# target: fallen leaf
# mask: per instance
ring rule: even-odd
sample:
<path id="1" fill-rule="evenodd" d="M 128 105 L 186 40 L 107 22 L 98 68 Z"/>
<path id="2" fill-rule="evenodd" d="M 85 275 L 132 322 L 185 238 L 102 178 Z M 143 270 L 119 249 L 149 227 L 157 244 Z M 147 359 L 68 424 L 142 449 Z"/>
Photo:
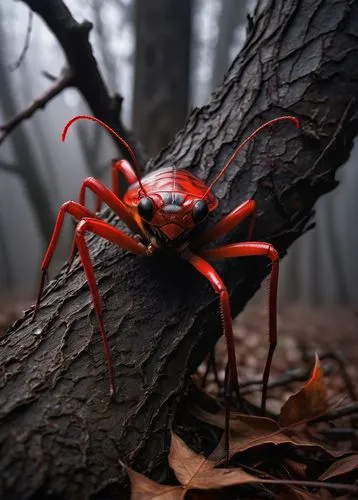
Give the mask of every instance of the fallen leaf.
<path id="1" fill-rule="evenodd" d="M 179 436 L 172 432 L 171 435 L 171 445 L 168 459 L 170 467 L 173 469 L 177 478 L 182 485 L 188 484 L 194 475 L 201 469 L 207 468 L 212 469 L 213 465 L 208 460 L 205 456 L 198 455 L 191 449 L 187 445 Z"/>
<path id="2" fill-rule="evenodd" d="M 302 421 L 307 421 L 325 412 L 329 408 L 327 390 L 318 355 L 316 353 L 315 362 L 310 379 L 305 384 L 300 391 L 290 397 L 282 407 L 280 415 L 279 422 L 282 427 L 287 427 Z"/>
<path id="3" fill-rule="evenodd" d="M 341 451 L 333 449 L 311 439 L 304 435 L 300 435 L 297 429 L 282 428 L 272 419 L 264 417 L 251 416 L 235 412 L 232 412 L 230 420 L 230 445 L 229 456 L 232 457 L 237 454 L 252 448 L 261 446 L 267 444 L 279 445 L 288 444 L 302 448 L 307 447 L 318 448 L 324 451 L 328 454 L 334 457 L 341 457 L 350 452 Z M 225 412 L 221 411 L 215 414 L 207 412 L 195 406 L 191 411 L 197 418 L 205 422 L 225 430 Z M 223 461 L 226 456 L 223 437 L 217 448 L 210 456 L 210 460 L 217 463 Z"/>
<path id="4" fill-rule="evenodd" d="M 216 489 L 237 484 L 242 484 L 252 482 L 256 483 L 260 481 L 258 478 L 238 468 L 230 469 L 214 469 L 216 464 L 212 461 L 202 456 L 198 455 L 185 444 L 176 434 L 172 432 L 172 436 L 171 447 L 169 455 L 169 463 L 180 483 L 187 489 L 198 489 L 205 490 Z"/>
<path id="5" fill-rule="evenodd" d="M 325 480 L 334 478 L 338 476 L 352 472 L 354 469 L 358 469 L 358 454 L 355 454 L 342 458 L 334 463 L 322 474 L 319 477 L 320 480 Z"/>
<path id="6" fill-rule="evenodd" d="M 142 474 L 137 472 L 121 463 L 121 464 L 126 470 L 130 479 L 131 487 L 131 500 L 150 500 L 154 499 L 167 500 L 183 500 L 185 496 L 186 492 L 182 486 L 171 486 L 159 484 Z"/>

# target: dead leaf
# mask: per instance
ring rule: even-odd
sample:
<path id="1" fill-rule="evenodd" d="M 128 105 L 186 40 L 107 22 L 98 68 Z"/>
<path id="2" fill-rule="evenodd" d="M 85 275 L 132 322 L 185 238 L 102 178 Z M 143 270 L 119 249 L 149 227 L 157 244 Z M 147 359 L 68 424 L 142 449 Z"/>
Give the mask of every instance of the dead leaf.
<path id="1" fill-rule="evenodd" d="M 272 419 L 264 417 L 251 416 L 235 412 L 232 412 L 230 420 L 230 447 L 229 456 L 232 457 L 237 454 L 252 448 L 268 444 L 279 445 L 290 444 L 296 447 L 315 447 L 324 451 L 328 454 L 334 457 L 341 457 L 347 454 L 347 452 L 332 449 L 299 433 L 297 429 L 283 429 Z M 223 411 L 215 414 L 207 412 L 197 407 L 191 412 L 199 419 L 205 422 L 225 430 L 225 414 Z M 218 463 L 225 459 L 226 453 L 224 447 L 224 437 L 214 452 L 210 456 L 210 460 Z"/>
<path id="2" fill-rule="evenodd" d="M 327 390 L 318 355 L 316 353 L 314 367 L 310 378 L 305 384 L 300 391 L 290 397 L 282 407 L 280 415 L 279 422 L 282 427 L 287 427 L 302 421 L 307 421 L 315 417 L 324 413 L 329 408 Z"/>
<path id="3" fill-rule="evenodd" d="M 252 482 L 256 483 L 260 481 L 257 477 L 253 476 L 238 468 L 232 469 L 214 469 L 215 463 L 202 456 L 198 455 L 185 444 L 176 434 L 172 432 L 172 436 L 171 447 L 169 455 L 169 463 L 180 483 L 187 489 L 199 489 L 203 490 L 218 489 L 223 487 Z"/>
<path id="4" fill-rule="evenodd" d="M 342 458 L 331 465 L 319 478 L 321 480 L 325 480 L 334 478 L 341 475 L 349 473 L 358 468 L 358 454 L 355 454 Z"/>
<path id="5" fill-rule="evenodd" d="M 126 470 L 130 479 L 131 485 L 131 500 L 152 500 L 156 499 L 165 500 L 183 500 L 186 493 L 182 486 L 171 486 L 159 484 L 142 474 L 137 472 L 121 463 L 121 464 Z"/>

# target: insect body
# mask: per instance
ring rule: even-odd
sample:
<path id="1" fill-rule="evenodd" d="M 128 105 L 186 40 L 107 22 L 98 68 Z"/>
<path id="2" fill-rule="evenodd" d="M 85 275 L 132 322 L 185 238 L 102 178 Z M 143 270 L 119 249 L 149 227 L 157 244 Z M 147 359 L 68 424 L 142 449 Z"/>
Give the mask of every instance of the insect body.
<path id="1" fill-rule="evenodd" d="M 226 390 L 230 393 L 234 390 L 240 399 L 229 296 L 223 281 L 208 260 L 214 260 L 245 256 L 265 256 L 272 261 L 269 303 L 269 330 L 270 346 L 263 377 L 262 408 L 265 412 L 266 395 L 272 357 L 277 342 L 276 321 L 276 304 L 279 255 L 270 243 L 251 241 L 256 205 L 254 200 L 248 200 L 211 227 L 200 232 L 193 232 L 218 205 L 218 201 L 212 192 L 212 188 L 234 160 L 241 149 L 261 130 L 279 121 L 289 120 L 299 125 L 298 120 L 291 116 L 282 116 L 265 123 L 250 135 L 234 152 L 220 172 L 208 187 L 189 171 L 170 168 L 161 169 L 141 178 L 136 158 L 129 145 L 103 122 L 91 116 L 81 115 L 70 120 L 65 127 L 62 136 L 63 141 L 70 126 L 79 119 L 87 119 L 97 122 L 118 138 L 131 157 L 133 166 L 125 160 L 114 161 L 112 165 L 112 177 L 113 191 L 92 177 L 85 179 L 81 188 L 78 202 L 69 201 L 62 205 L 57 218 L 53 234 L 42 263 L 42 274 L 39 292 L 34 312 L 34 318 L 39 307 L 46 273 L 60 234 L 65 214 L 70 213 L 77 222 L 73 249 L 69 262 L 70 266 L 77 248 L 86 275 L 104 346 L 109 375 L 111 396 L 115 395 L 115 378 L 103 321 L 101 300 L 96 284 L 93 266 L 85 238 L 85 233 L 93 233 L 137 255 L 148 256 L 164 247 L 169 247 L 189 263 L 208 280 L 220 300 L 220 310 L 228 353 L 228 362 L 226 382 Z M 208 249 L 204 247 L 227 233 L 248 217 L 252 218 L 247 242 L 235 243 Z M 100 219 L 98 213 L 103 201 L 127 224 L 134 237 Z M 88 189 L 97 195 L 98 201 L 96 214 L 85 207 L 85 194 Z M 122 199 L 119 193 L 118 171 L 124 176 L 129 186 Z"/>
<path id="2" fill-rule="evenodd" d="M 204 198 L 207 186 L 187 170 L 176 170 L 172 168 L 164 168 L 143 178 L 142 184 L 147 196 L 140 196 L 137 183 L 129 187 L 124 196 L 124 202 L 131 212 L 146 238 L 155 249 L 164 246 L 170 246 L 179 249 L 181 243 L 188 242 L 190 231 L 203 221 L 219 204 L 216 198 L 211 192 Z"/>

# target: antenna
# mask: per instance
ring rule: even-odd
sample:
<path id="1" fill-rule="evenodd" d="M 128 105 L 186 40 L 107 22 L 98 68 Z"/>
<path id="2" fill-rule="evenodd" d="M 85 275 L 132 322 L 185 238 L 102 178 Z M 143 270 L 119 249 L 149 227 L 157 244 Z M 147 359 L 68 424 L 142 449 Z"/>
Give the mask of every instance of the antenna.
<path id="1" fill-rule="evenodd" d="M 297 128 L 299 128 L 300 124 L 299 120 L 292 116 L 282 116 L 271 120 L 265 123 L 259 127 L 248 137 L 238 146 L 225 165 L 209 186 L 203 197 L 206 197 L 216 183 L 219 179 L 225 172 L 234 160 L 241 149 L 263 129 L 276 123 L 282 121 L 287 120 L 291 121 L 295 123 Z"/>
<path id="2" fill-rule="evenodd" d="M 127 142 L 120 136 L 109 126 L 105 123 L 99 119 L 95 117 L 87 115 L 77 115 L 68 121 L 65 126 L 63 130 L 61 138 L 64 143 L 68 130 L 71 125 L 76 121 L 81 119 L 85 119 L 93 121 L 99 124 L 116 137 L 127 150 L 133 162 L 135 169 L 135 174 L 141 189 L 146 196 L 146 192 L 141 182 L 140 177 L 140 169 L 136 158 L 133 151 Z"/>

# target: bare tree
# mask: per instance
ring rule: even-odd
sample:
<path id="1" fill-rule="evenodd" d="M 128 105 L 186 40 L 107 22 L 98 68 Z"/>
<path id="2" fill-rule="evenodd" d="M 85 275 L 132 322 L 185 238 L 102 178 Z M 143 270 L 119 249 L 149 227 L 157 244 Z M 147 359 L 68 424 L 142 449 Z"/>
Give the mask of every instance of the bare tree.
<path id="1" fill-rule="evenodd" d="M 14 143 L 14 154 L 15 158 L 14 163 L 15 168 L 8 172 L 14 175 L 18 175 L 22 182 L 32 208 L 33 208 L 41 235 L 46 243 L 49 239 L 53 228 L 54 214 L 49 198 L 47 195 L 41 176 L 32 160 L 32 153 L 28 138 L 24 130 L 20 128 L 13 135 Z M 2 31 L 2 26 L 0 26 L 0 70 L 1 76 L 0 103 L 3 113 L 7 117 L 11 117 L 17 113 L 16 103 L 14 97 L 9 78 L 9 70 L 5 62 L 6 41 Z"/>
<path id="2" fill-rule="evenodd" d="M 218 38 L 214 53 L 213 69 L 211 83 L 212 90 L 214 90 L 222 81 L 229 65 L 229 61 L 230 49 L 233 43 L 235 31 L 238 27 L 245 25 L 248 1 L 225 0 L 221 2 L 221 10 L 218 27 L 219 31 Z"/>
<path id="3" fill-rule="evenodd" d="M 154 2 L 149 2 L 145 0 L 136 0 L 135 19 L 136 35 L 135 85 L 133 111 L 133 123 L 134 131 L 151 156 L 160 151 L 183 125 L 188 111 L 190 60 L 191 22 L 191 0 L 184 0 L 176 3 L 171 0 L 158 0 Z"/>

